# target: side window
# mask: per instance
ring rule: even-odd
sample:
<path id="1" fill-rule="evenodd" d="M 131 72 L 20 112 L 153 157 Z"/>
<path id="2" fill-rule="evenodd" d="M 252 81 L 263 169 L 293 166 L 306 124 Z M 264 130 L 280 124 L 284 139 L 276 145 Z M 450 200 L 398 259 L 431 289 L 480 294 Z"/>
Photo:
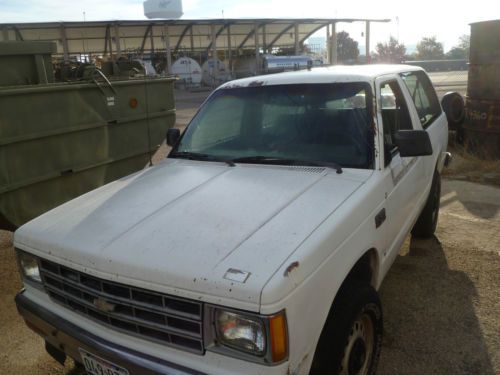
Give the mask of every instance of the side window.
<path id="1" fill-rule="evenodd" d="M 424 129 L 431 125 L 436 118 L 441 114 L 441 108 L 435 91 L 427 75 L 422 71 L 402 73 L 401 76 L 407 87 L 411 95 L 421 122 Z"/>
<path id="2" fill-rule="evenodd" d="M 381 96 L 380 100 L 381 104 L 381 111 L 383 124 L 384 142 L 385 161 L 386 167 L 394 154 L 398 152 L 394 140 L 395 133 L 399 130 L 409 130 L 413 129 L 412 124 L 407 105 L 400 87 L 397 81 L 389 81 L 381 85 L 380 90 Z"/>

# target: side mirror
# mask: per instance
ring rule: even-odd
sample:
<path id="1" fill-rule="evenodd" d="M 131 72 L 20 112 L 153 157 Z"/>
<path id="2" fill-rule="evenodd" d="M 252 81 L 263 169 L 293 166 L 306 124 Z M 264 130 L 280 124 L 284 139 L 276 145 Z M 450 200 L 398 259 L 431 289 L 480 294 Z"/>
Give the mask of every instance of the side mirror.
<path id="1" fill-rule="evenodd" d="M 180 130 L 175 128 L 169 128 L 166 135 L 166 139 L 167 145 L 172 147 L 175 146 L 178 141 L 180 137 Z"/>
<path id="2" fill-rule="evenodd" d="M 443 109 L 446 115 L 448 123 L 450 129 L 455 130 L 459 128 L 464 121 L 465 117 L 465 106 L 464 101 L 462 97 L 459 93 L 455 92 L 448 92 L 442 97 L 441 104 Z"/>
<path id="3" fill-rule="evenodd" d="M 401 157 L 420 156 L 425 156 L 432 155 L 433 151 L 432 146 L 429 135 L 425 130 L 400 130 L 395 133 L 394 141 L 398 148 Z"/>

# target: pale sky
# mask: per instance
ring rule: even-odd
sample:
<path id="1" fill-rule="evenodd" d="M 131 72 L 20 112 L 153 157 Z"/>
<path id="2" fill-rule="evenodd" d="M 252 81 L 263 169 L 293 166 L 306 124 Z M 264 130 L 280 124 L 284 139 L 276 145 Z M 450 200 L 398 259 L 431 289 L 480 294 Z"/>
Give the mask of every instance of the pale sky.
<path id="1" fill-rule="evenodd" d="M 441 0 L 422 0 L 416 1 L 394 0 L 356 0 L 338 2 L 322 0 L 213 0 L 209 1 L 195 0 L 183 0 L 184 19 L 197 18 L 222 18 L 222 11 L 225 18 L 391 18 L 392 22 L 385 24 L 372 24 L 372 49 L 378 41 L 387 41 L 391 34 L 407 45 L 414 45 L 423 37 L 434 36 L 443 43 L 446 51 L 458 43 L 459 36 L 470 33 L 469 23 L 500 18 L 500 0 L 451 1 Z M 82 21 L 84 12 L 87 21 L 96 20 L 138 20 L 147 19 L 144 15 L 142 1 L 132 0 L 89 0 L 79 1 L 57 0 L 0 0 L 0 23 L 67 21 Z M 342 24 L 337 24 L 337 31 L 345 30 L 356 40 L 364 46 L 364 38 L 361 34 L 364 30 L 364 24 Z M 321 31 L 321 35 L 325 35 L 326 31 Z"/>

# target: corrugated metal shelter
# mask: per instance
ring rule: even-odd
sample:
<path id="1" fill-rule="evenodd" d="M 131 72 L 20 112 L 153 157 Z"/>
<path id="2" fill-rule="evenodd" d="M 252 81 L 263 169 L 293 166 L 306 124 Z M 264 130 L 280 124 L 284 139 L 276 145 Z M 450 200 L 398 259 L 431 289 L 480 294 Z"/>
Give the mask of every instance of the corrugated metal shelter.
<path id="1" fill-rule="evenodd" d="M 245 49 L 253 49 L 266 52 L 281 46 L 294 46 L 296 54 L 300 53 L 304 41 L 320 29 L 327 27 L 327 35 L 335 35 L 336 23 L 366 22 L 367 50 L 369 46 L 370 22 L 389 22 L 388 19 L 309 19 L 201 19 L 118 21 L 66 22 L 0 24 L 0 37 L 4 40 L 36 40 L 57 42 L 57 54 L 67 59 L 73 55 L 97 55 L 118 57 L 123 54 L 131 52 L 145 54 L 164 51 L 170 60 L 171 55 L 183 51 L 205 51 L 213 55 L 218 50 L 237 51 Z M 333 37 L 329 60 L 332 64 L 336 62 L 336 42 Z"/>

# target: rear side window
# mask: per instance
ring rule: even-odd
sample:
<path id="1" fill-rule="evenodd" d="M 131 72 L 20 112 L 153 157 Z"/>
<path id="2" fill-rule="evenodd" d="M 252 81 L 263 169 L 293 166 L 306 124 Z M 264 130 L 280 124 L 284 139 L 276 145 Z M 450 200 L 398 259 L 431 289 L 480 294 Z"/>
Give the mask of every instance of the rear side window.
<path id="1" fill-rule="evenodd" d="M 407 87 L 411 95 L 422 125 L 424 129 L 431 125 L 437 117 L 439 117 L 441 113 L 441 108 L 435 91 L 427 75 L 422 71 L 412 72 L 402 73 L 401 76 Z"/>

